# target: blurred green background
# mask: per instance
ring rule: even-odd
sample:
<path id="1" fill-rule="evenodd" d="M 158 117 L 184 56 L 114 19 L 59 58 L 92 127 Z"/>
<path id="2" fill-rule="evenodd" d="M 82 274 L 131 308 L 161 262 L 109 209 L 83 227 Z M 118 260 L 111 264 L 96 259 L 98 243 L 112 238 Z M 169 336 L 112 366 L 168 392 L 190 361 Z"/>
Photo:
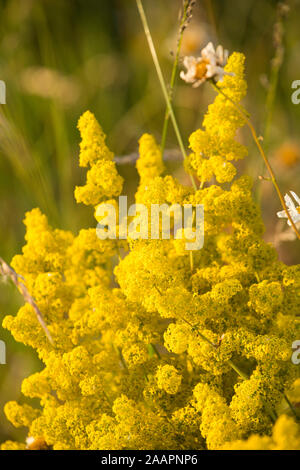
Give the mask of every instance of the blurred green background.
<path id="1" fill-rule="evenodd" d="M 9 262 L 13 255 L 21 251 L 24 238 L 23 218 L 26 211 L 39 206 L 54 226 L 75 231 L 95 224 L 90 209 L 76 204 L 73 197 L 74 185 L 83 183 L 85 171 L 78 169 L 78 150 L 79 136 L 76 127 L 79 116 L 88 109 L 94 112 L 107 135 L 109 145 L 116 155 L 125 155 L 137 150 L 137 141 L 143 132 L 151 132 L 160 140 L 165 107 L 134 0 L 0 0 L 0 79 L 7 83 L 7 105 L 0 105 L 0 256 Z M 300 194 L 300 107 L 291 103 L 291 82 L 300 78 L 299 35 L 300 6 L 297 0 L 283 2 L 290 8 L 289 14 L 276 0 L 197 0 L 191 22 L 184 35 L 182 55 L 196 55 L 210 40 L 227 48 L 245 53 L 249 91 L 245 103 L 260 134 L 265 135 L 268 153 L 279 178 L 283 193 L 290 189 Z M 280 241 L 290 236 L 284 221 L 278 221 L 275 214 L 281 207 L 270 182 L 258 180 L 258 176 L 263 174 L 263 165 L 248 133 L 245 129 L 239 137 L 250 146 L 250 156 L 239 168 L 254 176 L 256 197 L 260 197 L 266 228 L 266 239 L 276 244 L 281 259 L 289 264 L 300 262 L 296 241 Z M 23 437 L 24 429 L 16 430 L 4 418 L 3 406 L 6 401 L 19 398 L 22 379 L 41 367 L 36 356 L 30 349 L 16 343 L 7 332 L 0 327 L 0 338 L 7 343 L 7 365 L 0 365 L 0 441 Z M 178 19 L 183 0 L 143 0 L 166 80 L 170 78 L 178 31 Z M 208 104 L 213 100 L 214 92 L 208 84 L 194 90 L 178 80 L 175 95 L 175 109 L 185 141 L 190 133 L 200 125 Z M 6 314 L 15 314 L 22 300 L 11 283 L 1 282 L 0 287 L 0 322 Z M 132 192 L 137 184 L 135 167 L 123 166 L 119 170 L 127 179 L 126 192 Z M 167 143 L 168 148 L 176 148 L 176 140 L 170 125 Z M 172 165 L 171 170 L 181 177 L 178 165 Z M 272 98 L 277 76 L 276 92 Z"/>

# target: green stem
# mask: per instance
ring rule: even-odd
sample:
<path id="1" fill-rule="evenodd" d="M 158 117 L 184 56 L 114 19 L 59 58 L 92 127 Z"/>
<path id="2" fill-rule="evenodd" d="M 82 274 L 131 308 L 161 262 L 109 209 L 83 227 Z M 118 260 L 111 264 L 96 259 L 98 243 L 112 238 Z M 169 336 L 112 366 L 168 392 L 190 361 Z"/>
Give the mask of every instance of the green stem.
<path id="1" fill-rule="evenodd" d="M 239 367 L 230 360 L 227 361 L 227 362 L 230 366 L 239 376 L 245 380 L 247 380 L 249 379 L 248 375 L 243 372 Z"/>
<path id="2" fill-rule="evenodd" d="M 177 48 L 175 58 L 172 69 L 170 84 L 169 95 L 170 102 L 172 103 L 173 93 L 177 72 L 178 66 L 181 47 L 183 37 L 184 29 L 184 24 L 187 18 L 187 13 L 189 2 L 188 0 L 185 0 L 183 13 L 181 18 L 179 32 L 179 36 L 177 44 Z M 163 156 L 165 148 L 168 127 L 170 114 L 167 107 L 165 114 L 164 122 L 163 126 L 161 142 L 161 150 Z"/>
<path id="3" fill-rule="evenodd" d="M 120 361 L 121 362 L 126 373 L 128 373 L 128 367 L 125 360 L 120 347 L 117 348 L 117 349 Z"/>
<path id="4" fill-rule="evenodd" d="M 284 392 L 284 398 L 291 411 L 295 417 L 297 421 L 299 420 L 298 416 L 296 412 L 295 408 L 288 398 L 286 394 Z"/>
<path id="5" fill-rule="evenodd" d="M 270 84 L 267 95 L 266 104 L 266 115 L 264 131 L 264 142 L 266 150 L 268 152 L 270 131 L 275 101 L 278 82 L 279 74 L 280 69 L 282 65 L 284 57 L 284 47 L 283 45 L 285 29 L 284 28 L 285 22 L 287 15 L 288 10 L 284 9 L 287 7 L 287 2 L 283 2 L 283 3 L 277 6 L 277 17 L 276 22 L 274 26 L 273 37 L 275 44 L 275 54 L 271 62 Z"/>
<path id="6" fill-rule="evenodd" d="M 158 359 L 161 359 L 161 356 L 158 350 L 154 344 L 152 343 L 150 343 L 151 346 Z"/>
<path id="7" fill-rule="evenodd" d="M 272 121 L 273 112 L 276 94 L 276 92 L 280 67 L 282 62 L 274 59 L 275 64 L 273 66 L 271 73 L 270 87 L 268 93 L 266 103 L 267 112 L 266 119 L 263 136 L 264 136 L 264 142 L 266 150 L 267 151 L 269 147 L 269 143 L 270 129 Z"/>
<path id="8" fill-rule="evenodd" d="M 148 42 L 149 47 L 156 70 L 160 84 L 166 103 L 178 142 L 180 148 L 184 159 L 186 159 L 187 155 L 176 119 L 165 83 L 156 52 L 155 48 L 149 28 L 147 20 L 143 6 L 141 0 L 136 0 L 137 5 L 146 37 Z M 197 190 L 197 187 L 193 175 L 189 175 L 194 189 Z"/>
<path id="9" fill-rule="evenodd" d="M 271 68 L 269 85 L 266 100 L 266 104 L 265 123 L 263 133 L 265 151 L 269 152 L 270 136 L 270 132 L 272 121 L 276 97 L 276 93 L 278 84 L 279 74 L 283 62 L 284 54 L 283 40 L 284 32 L 284 25 L 286 14 L 282 6 L 278 5 L 277 21 L 274 26 L 273 36 L 275 37 L 275 54 L 271 62 Z M 260 184 L 256 192 L 257 201 L 259 201 L 261 197 L 262 188 Z M 262 167 L 259 172 L 264 169 Z"/>

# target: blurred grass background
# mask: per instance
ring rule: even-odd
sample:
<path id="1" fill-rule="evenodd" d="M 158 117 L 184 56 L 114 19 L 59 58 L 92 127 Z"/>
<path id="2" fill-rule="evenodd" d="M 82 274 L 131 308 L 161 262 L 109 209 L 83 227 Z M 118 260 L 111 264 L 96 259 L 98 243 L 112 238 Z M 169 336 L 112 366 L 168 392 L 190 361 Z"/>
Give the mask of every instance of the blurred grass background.
<path id="1" fill-rule="evenodd" d="M 108 136 L 108 143 L 118 156 L 137 150 L 137 141 L 143 132 L 152 132 L 160 140 L 165 106 L 137 12 L 135 0 L 0 0 L 0 79 L 7 83 L 7 105 L 0 105 L 0 256 L 9 262 L 13 255 L 20 252 L 24 241 L 23 217 L 26 211 L 39 206 L 55 227 L 75 230 L 94 225 L 91 209 L 75 204 L 73 196 L 74 185 L 83 183 L 84 171 L 78 169 L 78 149 L 79 137 L 76 125 L 80 114 L 89 108 L 94 113 Z M 291 11 L 281 21 L 278 14 L 280 2 L 273 0 L 196 0 L 192 21 L 184 35 L 182 54 L 195 55 L 211 40 L 229 49 L 245 52 L 249 90 L 245 104 L 255 123 L 259 133 L 264 134 L 269 120 L 268 154 L 279 178 L 283 193 L 291 189 L 300 194 L 300 107 L 291 103 L 291 83 L 300 77 L 299 0 L 285 1 Z M 6 401 L 19 398 L 22 379 L 41 367 L 35 354 L 28 348 L 16 343 L 7 332 L 0 327 L 0 338 L 7 343 L 7 365 L 0 365 L 0 440 L 22 438 L 24 430 L 15 430 L 4 418 L 3 406 Z M 183 0 L 143 0 L 166 79 L 170 77 L 178 30 L 178 16 Z M 283 221 L 277 221 L 275 214 L 280 205 L 271 183 L 257 178 L 263 171 L 262 163 L 246 129 L 240 137 L 250 146 L 250 154 L 242 168 L 254 177 L 256 193 L 260 195 L 266 228 L 266 239 L 272 241 L 286 228 Z M 200 125 L 208 104 L 213 100 L 214 92 L 208 84 L 195 90 L 178 80 L 175 95 L 175 108 L 185 141 L 190 133 Z M 0 322 L 6 314 L 15 314 L 22 300 L 11 284 L 0 283 Z M 288 241 L 278 245 L 279 257 L 288 264 L 300 262 L 297 242 Z M 272 113 L 268 93 L 276 65 L 273 58 L 281 54 L 282 59 Z M 137 182 L 135 168 L 125 166 L 120 169 L 129 182 L 125 190 L 132 192 Z M 167 143 L 168 148 L 176 148 L 176 140 L 170 125 Z M 171 168 L 179 174 L 178 167 Z"/>

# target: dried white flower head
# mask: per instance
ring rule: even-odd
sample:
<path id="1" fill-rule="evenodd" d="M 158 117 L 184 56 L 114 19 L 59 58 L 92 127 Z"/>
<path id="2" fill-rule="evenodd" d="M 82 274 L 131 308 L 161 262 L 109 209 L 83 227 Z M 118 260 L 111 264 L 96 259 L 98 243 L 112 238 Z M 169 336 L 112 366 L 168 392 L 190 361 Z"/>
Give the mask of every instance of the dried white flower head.
<path id="1" fill-rule="evenodd" d="M 291 218 L 295 224 L 299 222 L 300 222 L 300 198 L 292 191 L 290 191 L 291 194 L 295 201 L 295 203 L 293 200 L 287 193 L 284 198 L 288 209 L 289 215 L 290 213 Z M 287 216 L 286 211 L 279 211 L 281 212 L 277 212 L 277 216 L 280 218 L 287 218 Z M 291 223 L 289 219 L 287 222 L 290 227 Z"/>
<path id="2" fill-rule="evenodd" d="M 223 49 L 224 48 L 220 45 L 215 49 L 211 41 L 209 42 L 206 47 L 202 49 L 200 57 L 196 58 L 192 56 L 188 56 L 184 57 L 183 63 L 187 71 L 181 71 L 180 76 L 182 79 L 188 83 L 193 83 L 192 87 L 197 87 L 207 80 L 213 78 L 217 81 L 222 81 L 225 74 L 226 75 L 233 75 L 233 74 L 225 71 L 224 68 L 227 62 L 228 56 L 228 51 Z"/>

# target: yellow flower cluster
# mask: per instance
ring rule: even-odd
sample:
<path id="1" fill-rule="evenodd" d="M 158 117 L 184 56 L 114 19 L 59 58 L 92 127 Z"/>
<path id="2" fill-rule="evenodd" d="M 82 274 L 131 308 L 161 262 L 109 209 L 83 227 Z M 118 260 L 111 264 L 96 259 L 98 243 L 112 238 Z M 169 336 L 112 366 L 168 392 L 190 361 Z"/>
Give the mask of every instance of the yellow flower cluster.
<path id="1" fill-rule="evenodd" d="M 292 416 L 300 407 L 298 368 L 290 361 L 292 341 L 298 339 L 300 298 L 300 266 L 286 266 L 278 260 L 276 250 L 262 239 L 264 229 L 259 209 L 253 200 L 250 177 L 243 175 L 233 179 L 237 171 L 231 162 L 245 157 L 247 149 L 235 140 L 236 132 L 244 123 L 234 106 L 219 93 L 204 119 L 204 130 L 198 130 L 190 136 L 191 154 L 188 158 L 187 171 L 196 174 L 202 184 L 195 192 L 169 175 L 162 176 L 164 169 L 161 152 L 153 137 L 147 134 L 140 139 L 140 158 L 137 163 L 140 180 L 135 202 L 149 204 L 203 204 L 205 213 L 205 240 L 203 249 L 193 252 L 193 263 L 179 240 L 99 240 L 95 229 L 83 229 L 77 235 L 49 227 L 46 216 L 36 209 L 25 215 L 26 243 L 22 255 L 15 256 L 12 262 L 14 269 L 24 277 L 27 286 L 42 312 L 54 343 L 50 344 L 30 304 L 23 305 L 16 316 L 7 316 L 3 323 L 16 340 L 35 348 L 45 367 L 22 382 L 22 395 L 40 400 L 39 408 L 10 401 L 5 407 L 6 416 L 16 426 L 27 426 L 32 448 L 80 449 L 300 449 L 300 430 Z M 100 126 L 89 111 L 78 120 L 81 136 L 80 165 L 88 168 L 86 185 L 75 189 L 76 200 L 95 207 L 107 201 L 118 207 L 117 196 L 122 192 L 122 182 Z M 230 72 L 219 86 L 237 104 L 245 94 L 244 56 L 235 52 L 228 60 L 226 71 Z M 27 444 L 7 441 L 1 449 L 25 449 Z"/>
<path id="2" fill-rule="evenodd" d="M 196 173 L 201 182 L 210 181 L 214 175 L 219 183 L 230 182 L 234 177 L 236 173 L 236 168 L 229 162 L 243 158 L 247 155 L 247 149 L 235 140 L 235 135 L 238 128 L 245 123 L 232 103 L 220 93 L 214 103 L 209 106 L 209 110 L 204 119 L 203 124 L 204 130 L 199 129 L 191 135 L 190 141 L 191 148 L 193 152 L 190 156 L 187 164 L 191 171 Z M 234 53 L 230 57 L 224 71 L 233 73 L 233 76 L 225 75 L 223 80 L 219 85 L 221 90 L 225 90 L 228 97 L 235 102 L 239 103 L 246 93 L 247 86 L 244 77 L 244 57 L 242 54 Z"/>
<path id="3" fill-rule="evenodd" d="M 175 367 L 171 365 L 167 365 L 163 366 L 159 366 L 156 376 L 157 382 L 159 388 L 166 391 L 166 393 L 174 395 L 176 394 L 181 384 L 181 377 L 178 373 Z"/>
<path id="4" fill-rule="evenodd" d="M 83 114 L 79 120 L 78 127 L 80 131 L 82 139 L 80 146 L 80 166 L 86 167 L 89 165 L 90 169 L 87 173 L 87 182 L 85 186 L 75 188 L 75 197 L 78 202 L 82 202 L 88 205 L 96 205 L 104 199 L 108 199 L 119 195 L 122 191 L 123 181 L 122 177 L 118 174 L 115 163 L 113 160 L 114 155 L 107 147 L 105 143 L 105 136 L 100 126 L 91 112 L 88 111 Z"/>

